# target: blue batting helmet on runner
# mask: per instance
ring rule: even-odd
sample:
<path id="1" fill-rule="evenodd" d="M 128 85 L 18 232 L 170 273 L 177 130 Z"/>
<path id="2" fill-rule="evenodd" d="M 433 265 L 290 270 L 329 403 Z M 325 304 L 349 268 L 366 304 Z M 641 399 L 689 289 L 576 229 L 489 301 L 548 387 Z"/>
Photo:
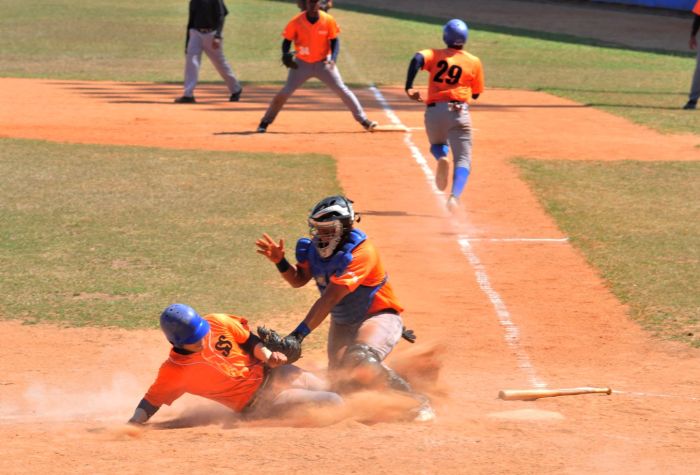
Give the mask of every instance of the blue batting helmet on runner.
<path id="1" fill-rule="evenodd" d="M 451 19 L 443 28 L 443 41 L 448 46 L 462 46 L 467 43 L 468 35 L 468 27 L 464 21 L 457 19 Z"/>
<path id="2" fill-rule="evenodd" d="M 195 343 L 202 339 L 210 330 L 210 324 L 204 319 L 192 308 L 183 304 L 172 304 L 165 309 L 160 317 L 160 324 L 161 328 L 169 342 L 177 347 L 181 347 L 182 345 Z"/>

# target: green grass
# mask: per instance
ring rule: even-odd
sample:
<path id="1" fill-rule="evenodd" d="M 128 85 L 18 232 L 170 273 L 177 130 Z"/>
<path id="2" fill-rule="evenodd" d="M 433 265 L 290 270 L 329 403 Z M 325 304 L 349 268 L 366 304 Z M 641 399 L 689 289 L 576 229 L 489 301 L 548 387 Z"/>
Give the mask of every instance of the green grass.
<path id="1" fill-rule="evenodd" d="M 125 327 L 153 327 L 161 310 L 171 302 L 184 301 L 203 312 L 226 311 L 288 328 L 298 323 L 316 296 L 316 288 L 291 289 L 279 276 L 274 266 L 255 252 L 255 240 L 264 231 L 287 240 L 292 253 L 296 238 L 308 233 L 305 220 L 308 210 L 320 197 L 338 192 L 334 163 L 328 156 L 277 155 L 57 144 L 45 142 L 1 139 L 0 145 L 0 315 L 5 318 L 84 325 L 111 325 Z M 315 170 L 313 183 L 308 180 L 308 169 Z"/>
<path id="2" fill-rule="evenodd" d="M 163 0 L 157 2 L 91 0 L 88 6 L 64 0 L 38 0 L 29 8 L 24 0 L 5 0 L 0 24 L 5 40 L 0 59 L 2 76 L 76 79 L 171 82 L 179 83 L 182 79 L 187 1 Z M 475 24 L 471 28 L 469 50 L 483 59 L 488 87 L 523 88 L 546 91 L 606 110 L 662 131 L 699 133 L 700 115 L 680 110 L 688 92 L 694 61 L 690 54 L 633 51 L 574 37 Z M 378 84 L 403 84 L 409 59 L 420 49 L 441 46 L 440 28 L 445 19 L 409 15 L 349 6 L 332 10 L 342 27 L 340 68 L 346 82 L 353 85 Z M 239 77 L 247 83 L 280 83 L 286 79 L 286 71 L 280 62 L 280 34 L 285 24 L 297 10 L 292 1 L 238 0 L 229 4 L 230 13 L 224 30 L 226 54 Z M 203 81 L 221 81 L 206 58 L 201 72 Z M 426 75 L 421 73 L 419 84 L 424 84 Z"/>
<path id="3" fill-rule="evenodd" d="M 597 268 L 618 298 L 630 306 L 632 317 L 646 328 L 663 337 L 681 340 L 700 348 L 700 239 L 700 162 L 590 162 L 520 160 L 516 161 L 525 179 L 531 184 L 547 211 L 554 216 L 562 229 L 585 254 L 591 264 Z"/>

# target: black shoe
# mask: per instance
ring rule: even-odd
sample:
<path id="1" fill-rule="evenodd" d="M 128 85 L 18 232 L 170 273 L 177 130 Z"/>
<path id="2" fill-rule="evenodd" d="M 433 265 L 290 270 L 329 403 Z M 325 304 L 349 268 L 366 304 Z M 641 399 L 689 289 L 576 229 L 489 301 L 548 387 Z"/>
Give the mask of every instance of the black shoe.
<path id="1" fill-rule="evenodd" d="M 695 110 L 697 105 L 697 101 L 689 100 L 683 107 L 684 110 Z"/>
<path id="2" fill-rule="evenodd" d="M 364 129 L 371 132 L 377 127 L 378 123 L 374 121 L 368 120 L 370 119 L 366 119 L 361 122 L 361 124 Z"/>
<path id="3" fill-rule="evenodd" d="M 196 101 L 194 97 L 190 96 L 182 96 L 174 100 L 175 103 L 195 103 Z"/>
<path id="4" fill-rule="evenodd" d="M 262 119 L 257 129 L 257 133 L 264 133 L 267 131 L 267 127 L 271 124 L 270 123 Z"/>
<path id="5" fill-rule="evenodd" d="M 241 94 L 243 89 L 241 88 L 237 93 L 231 94 L 230 99 L 229 97 L 229 102 L 239 102 Z"/>

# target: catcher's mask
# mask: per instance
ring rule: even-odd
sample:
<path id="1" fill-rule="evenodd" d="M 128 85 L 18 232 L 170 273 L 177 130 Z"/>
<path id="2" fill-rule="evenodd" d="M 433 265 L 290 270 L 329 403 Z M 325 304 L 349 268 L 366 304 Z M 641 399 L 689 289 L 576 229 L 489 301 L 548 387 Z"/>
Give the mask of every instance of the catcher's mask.
<path id="1" fill-rule="evenodd" d="M 309 216 L 308 221 L 313 244 L 322 259 L 326 259 L 332 256 L 344 241 L 351 231 L 355 220 L 355 214 L 352 207 L 352 202 L 343 196 L 335 195 L 323 199 L 314 206 Z"/>

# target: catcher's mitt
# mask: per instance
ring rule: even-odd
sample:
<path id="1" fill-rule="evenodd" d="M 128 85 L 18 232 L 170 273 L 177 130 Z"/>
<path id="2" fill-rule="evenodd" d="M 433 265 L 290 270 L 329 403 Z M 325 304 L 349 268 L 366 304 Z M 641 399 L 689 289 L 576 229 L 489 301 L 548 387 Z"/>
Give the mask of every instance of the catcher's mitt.
<path id="1" fill-rule="evenodd" d="M 296 63 L 294 59 L 294 55 L 291 53 L 284 53 L 282 56 L 282 63 L 288 68 L 292 69 L 296 69 L 298 68 L 298 64 Z"/>
<path id="2" fill-rule="evenodd" d="M 298 360 L 301 356 L 301 341 L 290 335 L 286 337 L 282 338 L 275 330 L 269 329 L 263 326 L 259 326 L 257 330 L 258 335 L 263 345 L 269 349 L 270 351 L 283 353 L 287 358 L 287 363 L 292 363 Z"/>

